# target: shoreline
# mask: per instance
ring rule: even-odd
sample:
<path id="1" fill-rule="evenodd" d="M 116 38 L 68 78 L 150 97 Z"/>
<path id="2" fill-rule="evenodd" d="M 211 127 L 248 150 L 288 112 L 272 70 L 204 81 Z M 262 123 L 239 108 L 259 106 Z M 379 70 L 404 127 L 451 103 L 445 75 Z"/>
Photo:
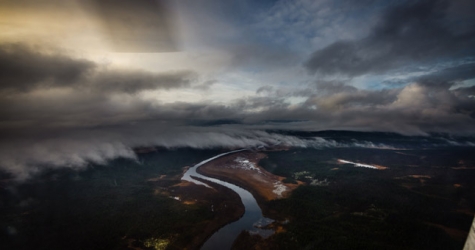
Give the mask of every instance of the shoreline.
<path id="1" fill-rule="evenodd" d="M 245 214 L 245 209 L 243 204 L 239 195 L 229 188 L 206 180 L 195 177 L 193 178 L 202 182 L 209 186 L 197 185 L 188 181 L 182 181 L 176 184 L 166 187 L 160 188 L 160 183 L 164 183 L 168 180 L 175 180 L 182 177 L 173 177 L 163 178 L 159 177 L 147 180 L 153 185 L 156 185 L 155 191 L 155 195 L 167 196 L 187 206 L 201 206 L 207 208 L 208 212 L 211 210 L 213 214 L 212 217 L 204 221 L 195 227 L 188 229 L 193 231 L 194 236 L 183 249 L 200 249 L 207 240 L 216 232 L 227 225 L 240 219 Z"/>
<path id="2" fill-rule="evenodd" d="M 224 198 L 233 204 L 234 208 L 228 208 L 227 212 L 219 214 L 207 223 L 203 225 L 205 229 L 199 232 L 195 239 L 188 246 L 192 249 L 201 248 L 207 245 L 209 240 L 218 232 L 222 229 L 242 219 L 247 212 L 247 205 L 243 204 L 241 195 L 231 188 L 193 175 L 192 172 L 202 176 L 216 179 L 236 186 L 246 191 L 253 197 L 255 206 L 259 208 L 260 213 L 263 218 L 278 218 L 278 212 L 270 209 L 268 205 L 269 201 L 288 197 L 293 190 L 304 183 L 295 184 L 283 183 L 284 177 L 274 175 L 258 165 L 259 161 L 267 156 L 265 153 L 246 150 L 240 150 L 232 152 L 218 155 L 195 165 L 193 171 L 188 174 L 190 167 L 185 167 L 182 182 L 176 186 L 181 187 L 179 193 L 186 198 L 181 201 L 184 203 L 189 202 L 190 198 L 195 200 L 198 203 L 207 204 L 214 213 L 216 208 L 216 200 Z M 221 208 L 227 202 L 221 202 Z M 208 195 L 214 192 L 213 196 Z"/>
<path id="3" fill-rule="evenodd" d="M 195 246 L 191 248 L 194 249 L 201 249 L 208 239 L 209 239 L 218 231 L 227 225 L 236 221 L 237 221 L 243 217 L 245 213 L 245 209 L 241 199 L 239 197 L 234 191 L 229 188 L 220 185 L 210 181 L 202 179 L 198 177 L 191 177 L 193 178 L 205 183 L 205 184 L 209 185 L 213 188 L 217 188 L 217 187 L 222 190 L 218 190 L 216 191 L 221 192 L 226 189 L 225 193 L 233 193 L 234 195 L 232 196 L 238 196 L 236 197 L 232 197 L 240 203 L 236 210 L 234 214 L 233 214 L 227 218 L 225 217 L 214 225 L 217 225 L 208 233 L 207 231 L 207 236 L 205 237 L 201 237 L 200 242 L 199 244 L 195 244 Z"/>
<path id="4" fill-rule="evenodd" d="M 258 165 L 260 159 L 267 157 L 263 152 L 242 151 L 227 155 L 214 160 L 203 165 L 196 169 L 197 173 L 231 183 L 248 191 L 253 195 L 262 211 L 264 216 L 274 217 L 275 212 L 270 209 L 267 205 L 268 200 L 281 199 L 288 197 L 293 190 L 303 183 L 296 184 L 282 183 L 283 177 L 274 175 Z M 247 169 L 233 168 L 232 166 L 236 164 L 235 160 L 240 158 L 248 160 L 252 167 Z M 285 191 L 275 192 L 277 190 L 276 183 L 278 183 L 279 187 L 285 187 Z"/>

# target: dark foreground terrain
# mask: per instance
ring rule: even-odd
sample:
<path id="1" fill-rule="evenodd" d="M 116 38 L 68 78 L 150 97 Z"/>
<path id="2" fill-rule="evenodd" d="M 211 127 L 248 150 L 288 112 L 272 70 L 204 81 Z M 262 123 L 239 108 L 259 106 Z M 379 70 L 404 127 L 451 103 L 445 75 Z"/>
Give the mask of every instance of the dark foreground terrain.
<path id="1" fill-rule="evenodd" d="M 295 133 L 291 135 L 303 138 L 320 137 L 332 142 L 332 146 L 283 149 L 261 151 L 268 156 L 260 160 L 259 165 L 275 175 L 285 177 L 284 182 L 293 183 L 300 181 L 306 183 L 293 191 L 287 198 L 267 201 L 262 204 L 264 213 L 275 220 L 274 226 L 277 233 L 266 239 L 245 232 L 241 234 L 234 244 L 234 249 L 462 249 L 475 212 L 475 151 L 470 138 L 420 137 L 408 137 L 391 134 L 339 132 Z M 242 212 L 242 205 L 234 194 L 223 188 L 208 189 L 201 186 L 185 185 L 179 180 L 185 166 L 189 166 L 226 150 L 155 149 L 141 151 L 138 162 L 118 159 L 105 166 L 90 166 L 84 170 L 52 170 L 23 183 L 14 181 L 5 173 L 0 181 L 0 249 L 196 249 L 219 227 L 239 217 Z M 342 163 L 337 159 L 385 167 L 381 170 Z"/>
<path id="2" fill-rule="evenodd" d="M 0 196 L 0 249 L 166 249 L 187 249 L 198 248 L 211 234 L 222 226 L 240 217 L 244 210 L 237 194 L 216 185 L 214 190 L 199 186 L 180 185 L 180 178 L 184 167 L 216 154 L 221 151 L 212 151 L 183 149 L 181 150 L 161 150 L 140 154 L 140 163 L 119 159 L 105 166 L 90 166 L 86 171 L 64 170 L 55 170 L 23 183 L 17 183 L 5 176 L 1 183 Z M 211 211 L 212 204 L 215 209 Z"/>
<path id="3" fill-rule="evenodd" d="M 293 149 L 282 152 L 269 152 L 267 159 L 262 160 L 260 165 L 277 174 L 288 177 L 288 181 L 295 181 L 295 173 L 307 172 L 298 178 L 310 184 L 296 189 L 288 199 L 270 201 L 267 205 L 268 209 L 283 220 L 288 219 L 288 223 L 284 228 L 288 231 L 273 236 L 271 248 L 276 249 L 445 249 L 462 249 L 473 218 L 475 205 L 475 169 L 466 167 L 468 165 L 473 166 L 473 148 L 438 148 L 440 149 L 417 150 L 331 149 L 316 150 L 312 149 Z M 333 160 L 338 158 L 343 158 L 352 161 L 387 166 L 387 170 L 379 170 L 357 167 L 347 164 L 339 164 Z"/>

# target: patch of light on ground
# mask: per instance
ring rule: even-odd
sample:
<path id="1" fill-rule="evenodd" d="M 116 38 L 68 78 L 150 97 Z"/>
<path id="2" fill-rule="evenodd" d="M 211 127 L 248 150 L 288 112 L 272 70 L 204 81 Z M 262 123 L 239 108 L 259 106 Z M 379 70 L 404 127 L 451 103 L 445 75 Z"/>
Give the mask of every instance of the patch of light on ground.
<path id="1" fill-rule="evenodd" d="M 276 182 L 274 182 L 274 188 L 273 193 L 274 193 L 279 196 L 277 197 L 282 197 L 283 192 L 287 191 L 287 187 L 286 186 L 281 183 L 283 182 L 278 181 Z"/>
<path id="2" fill-rule="evenodd" d="M 338 158 L 338 162 L 342 163 L 351 164 L 355 165 L 355 167 L 361 167 L 375 169 L 379 169 L 375 166 L 366 164 L 357 163 L 345 160 L 339 159 Z"/>
<path id="3" fill-rule="evenodd" d="M 246 159 L 241 157 L 237 157 L 234 161 L 238 163 L 237 165 L 233 166 L 234 167 L 246 170 L 258 171 L 257 172 L 261 173 L 261 170 L 257 167 L 256 167 L 254 163 Z"/>
<path id="4" fill-rule="evenodd" d="M 174 196 L 176 197 L 171 196 L 169 197 L 178 201 L 182 200 L 179 198 L 181 197 Z"/>
<path id="5" fill-rule="evenodd" d="M 145 247 L 152 248 L 156 250 L 163 250 L 167 248 L 170 242 L 170 240 L 168 239 L 152 238 L 148 238 L 150 239 L 146 239 L 144 242 Z"/>

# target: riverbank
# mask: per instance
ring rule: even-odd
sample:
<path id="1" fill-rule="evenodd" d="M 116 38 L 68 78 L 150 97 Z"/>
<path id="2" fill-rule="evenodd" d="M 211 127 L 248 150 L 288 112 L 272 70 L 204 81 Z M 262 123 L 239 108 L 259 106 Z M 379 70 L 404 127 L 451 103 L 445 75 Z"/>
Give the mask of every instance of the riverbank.
<path id="1" fill-rule="evenodd" d="M 242 187 L 252 193 L 263 211 L 264 215 L 273 213 L 266 208 L 266 203 L 271 200 L 285 198 L 296 188 L 303 183 L 294 184 L 281 182 L 286 178 L 274 175 L 258 165 L 258 162 L 262 159 L 266 157 L 265 153 L 248 151 L 239 152 L 224 156 L 207 163 L 198 168 L 197 172 L 204 175 L 222 180 Z"/>
<path id="2" fill-rule="evenodd" d="M 203 216 L 209 218 L 187 229 L 187 234 L 194 236 L 189 238 L 189 242 L 185 247 L 181 246 L 179 248 L 188 249 L 199 249 L 206 241 L 212 235 L 221 228 L 228 224 L 233 222 L 241 218 L 245 210 L 240 198 L 235 192 L 230 189 L 214 183 L 201 179 L 198 180 L 212 187 L 210 188 L 200 185 L 196 185 L 186 181 L 181 181 L 180 183 L 166 187 L 160 187 L 160 184 L 165 184 L 169 181 L 178 180 L 179 177 L 175 176 L 171 177 L 148 179 L 149 182 L 156 185 L 155 191 L 155 195 L 166 196 L 192 208 L 200 207 L 205 209 Z"/>

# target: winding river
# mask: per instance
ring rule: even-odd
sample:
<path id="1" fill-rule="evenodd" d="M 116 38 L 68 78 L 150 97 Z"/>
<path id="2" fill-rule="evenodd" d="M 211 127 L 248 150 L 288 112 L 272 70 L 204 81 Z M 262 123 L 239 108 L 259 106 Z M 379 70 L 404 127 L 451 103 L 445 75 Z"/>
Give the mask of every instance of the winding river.
<path id="1" fill-rule="evenodd" d="M 243 230 L 247 230 L 252 234 L 259 234 L 264 237 L 266 237 L 274 233 L 274 231 L 269 229 L 261 229 L 260 227 L 270 224 L 272 220 L 264 217 L 260 208 L 258 205 L 256 200 L 250 192 L 238 186 L 218 179 L 205 176 L 196 172 L 197 168 L 213 160 L 226 155 L 246 150 L 248 149 L 241 149 L 220 154 L 199 163 L 190 168 L 186 171 L 181 179 L 211 188 L 210 186 L 191 177 L 196 177 L 224 186 L 231 189 L 239 195 L 245 208 L 245 213 L 240 219 L 223 227 L 213 234 L 204 244 L 201 249 L 203 250 L 214 249 L 230 249 L 234 241 Z"/>

